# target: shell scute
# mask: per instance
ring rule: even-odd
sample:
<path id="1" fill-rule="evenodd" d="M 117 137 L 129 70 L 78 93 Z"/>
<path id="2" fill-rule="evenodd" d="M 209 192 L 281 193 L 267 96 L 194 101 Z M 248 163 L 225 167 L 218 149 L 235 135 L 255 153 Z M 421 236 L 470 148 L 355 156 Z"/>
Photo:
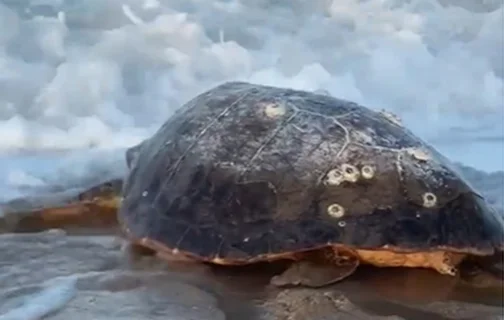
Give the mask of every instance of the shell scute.
<path id="1" fill-rule="evenodd" d="M 207 260 L 218 259 L 244 263 L 330 245 L 341 245 L 372 249 L 380 248 L 409 251 L 440 248 L 469 253 L 486 254 L 503 245 L 504 228 L 500 219 L 440 154 L 406 129 L 365 107 L 328 96 L 293 90 L 235 82 L 218 86 L 196 97 L 183 106 L 152 136 L 144 142 L 135 156 L 125 183 L 124 198 L 119 214 L 120 221 L 135 238 L 147 238 Z M 327 211 L 334 203 L 344 211 Z M 436 197 L 427 199 L 429 193 Z"/>

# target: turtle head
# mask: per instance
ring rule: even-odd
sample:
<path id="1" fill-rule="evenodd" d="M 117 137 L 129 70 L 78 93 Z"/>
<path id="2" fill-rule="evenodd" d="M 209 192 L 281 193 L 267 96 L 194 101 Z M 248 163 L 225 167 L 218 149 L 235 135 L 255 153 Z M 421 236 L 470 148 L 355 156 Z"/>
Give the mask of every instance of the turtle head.
<path id="1" fill-rule="evenodd" d="M 117 227 L 117 212 L 121 202 L 122 179 L 113 179 L 93 186 L 80 192 L 65 192 L 39 197 L 15 199 L 0 206 L 3 215 L 0 219 L 0 232 L 38 232 L 50 229 L 62 229 L 66 230 L 77 229 L 109 229 Z"/>

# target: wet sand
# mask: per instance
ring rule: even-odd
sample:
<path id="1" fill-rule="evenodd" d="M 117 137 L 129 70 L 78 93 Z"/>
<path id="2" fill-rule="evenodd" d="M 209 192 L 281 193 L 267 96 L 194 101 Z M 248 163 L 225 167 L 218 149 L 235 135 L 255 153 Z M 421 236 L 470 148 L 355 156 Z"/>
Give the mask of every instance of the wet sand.
<path id="1" fill-rule="evenodd" d="M 12 310 L 28 308 L 33 297 L 42 294 L 60 281 L 71 278 L 73 285 L 65 290 L 72 292 L 63 303 L 42 319 L 60 320 L 74 318 L 78 315 L 79 319 L 280 319 L 290 320 L 313 319 L 405 319 L 412 320 L 477 319 L 481 320 L 502 319 L 504 314 L 502 288 L 490 287 L 476 288 L 463 283 L 452 277 L 442 276 L 428 270 L 362 268 L 348 280 L 323 289 L 280 289 L 271 287 L 268 283 L 270 277 L 283 269 L 283 265 L 260 265 L 242 268 L 225 268 L 196 263 L 166 262 L 154 256 L 142 255 L 132 252 L 125 241 L 115 236 L 99 236 L 69 235 L 62 231 L 53 230 L 37 233 L 0 235 L 0 320 L 38 319 L 39 318 L 6 317 L 14 314 Z"/>
<path id="2" fill-rule="evenodd" d="M 91 197 L 96 190 L 75 195 L 79 190 L 65 190 L 35 197 L 19 199 L 0 206 L 6 214 L 0 220 L 0 320 L 25 320 L 48 319 L 52 320 L 81 319 L 111 320 L 118 319 L 193 319 L 292 320 L 379 319 L 438 320 L 454 319 L 477 320 L 504 319 L 504 284 L 481 273 L 463 274 L 464 281 L 455 277 L 443 276 L 429 270 L 397 268 L 376 268 L 361 266 L 356 273 L 342 282 L 320 289 L 293 288 L 281 289 L 269 285 L 270 278 L 287 268 L 285 264 L 265 264 L 236 268 L 219 267 L 198 263 L 167 262 L 156 257 L 132 251 L 128 243 L 120 237 L 115 224 L 114 214 L 94 214 L 91 206 L 85 220 L 65 221 L 49 220 L 43 221 L 37 216 L 19 214 L 41 206 L 48 207 Z M 480 187 L 486 197 L 501 210 L 503 184 L 499 183 L 504 177 L 501 172 L 485 175 L 473 170 L 465 173 L 476 186 L 495 186 L 491 188 Z M 120 182 L 116 181 L 108 187 L 119 190 Z M 497 267 L 501 273 L 504 262 L 498 261 Z M 102 195 L 110 191 L 99 189 Z"/>

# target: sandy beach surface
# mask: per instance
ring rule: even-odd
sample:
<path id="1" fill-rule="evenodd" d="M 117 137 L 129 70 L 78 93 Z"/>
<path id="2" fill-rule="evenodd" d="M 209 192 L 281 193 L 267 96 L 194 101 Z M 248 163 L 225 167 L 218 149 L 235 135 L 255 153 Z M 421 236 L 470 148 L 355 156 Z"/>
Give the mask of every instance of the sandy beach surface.
<path id="1" fill-rule="evenodd" d="M 43 230 L 51 226 L 31 222 L 18 212 L 41 204 L 50 205 L 69 198 L 73 192 L 53 193 L 51 197 L 25 198 L 3 204 L 4 218 L 0 220 L 0 320 L 73 319 L 252 319 L 318 320 L 341 319 L 397 319 L 420 320 L 464 319 L 485 320 L 503 318 L 504 288 L 500 282 L 479 273 L 463 278 L 443 276 L 429 270 L 393 268 L 389 269 L 362 267 L 350 279 L 322 289 L 291 288 L 281 289 L 269 285 L 269 278 L 285 269 L 284 264 L 263 264 L 237 268 L 216 267 L 200 263 L 170 262 L 133 250 L 112 226 L 102 225 L 98 228 L 93 227 Z M 461 168 L 474 184 L 486 180 L 485 195 L 490 198 L 502 193 L 502 185 L 490 182 L 494 176 L 473 169 Z M 502 261 L 495 265 L 502 270 Z"/>
<path id="2" fill-rule="evenodd" d="M 390 270 L 365 268 L 347 281 L 322 289 L 279 289 L 268 286 L 268 278 L 276 272 L 269 267 L 230 270 L 203 265 L 183 263 L 169 264 L 154 257 L 132 255 L 123 242 L 116 237 L 106 236 L 70 236 L 61 231 L 51 231 L 33 234 L 5 234 L 0 236 L 0 248 L 2 255 L 0 266 L 0 320 L 50 319 L 54 320 L 83 319 L 195 319 L 283 319 L 288 320 L 314 319 L 399 319 L 418 320 L 471 319 L 478 320 L 503 319 L 502 288 L 490 287 L 475 288 L 466 286 L 449 277 L 444 277 L 425 270 Z"/>

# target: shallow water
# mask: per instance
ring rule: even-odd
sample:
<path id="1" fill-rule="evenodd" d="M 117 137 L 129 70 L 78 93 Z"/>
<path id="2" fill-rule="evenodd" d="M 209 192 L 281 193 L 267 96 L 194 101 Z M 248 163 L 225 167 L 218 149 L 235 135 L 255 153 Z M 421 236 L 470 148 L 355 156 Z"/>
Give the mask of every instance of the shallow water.
<path id="1" fill-rule="evenodd" d="M 380 269 L 360 266 L 356 274 L 344 281 L 322 289 L 278 289 L 269 285 L 270 278 L 285 269 L 285 264 L 263 264 L 239 268 L 217 267 L 199 263 L 169 262 L 129 250 L 128 243 L 118 236 L 117 230 L 109 229 L 52 230 L 40 232 L 44 226 L 35 224 L 23 228 L 25 233 L 0 233 L 0 320 L 61 319 L 73 318 L 78 314 L 80 319 L 277 319 L 412 319 L 498 319 L 504 312 L 504 288 L 500 282 L 488 282 L 484 278 L 468 283 L 453 277 L 442 276 L 429 270 L 407 269 Z M 502 185 L 491 181 L 502 177 L 463 167 L 462 172 L 485 195 L 502 197 Z M 2 206 L 8 212 L 27 208 L 42 201 L 57 203 L 83 187 L 75 186 L 74 192 L 49 192 L 50 198 L 23 198 L 30 201 L 14 201 Z M 0 224 L 0 232 L 16 224 Z M 497 198 L 497 203 L 502 203 L 502 198 Z"/>
<path id="2" fill-rule="evenodd" d="M 65 319 L 74 318 L 78 315 L 80 319 L 304 319 L 444 319 L 497 319 L 503 312 L 502 302 L 503 294 L 500 289 L 469 289 L 452 278 L 442 276 L 426 270 L 394 270 L 363 268 L 347 281 L 320 290 L 304 289 L 279 289 L 268 286 L 268 279 L 283 266 L 268 266 L 240 269 L 215 268 L 207 265 L 184 263 L 167 263 L 154 257 L 130 255 L 118 238 L 107 236 L 68 236 L 61 232 L 52 231 L 34 234 L 0 235 L 0 249 L 5 258 L 0 267 L 0 320 L 27 319 Z"/>

